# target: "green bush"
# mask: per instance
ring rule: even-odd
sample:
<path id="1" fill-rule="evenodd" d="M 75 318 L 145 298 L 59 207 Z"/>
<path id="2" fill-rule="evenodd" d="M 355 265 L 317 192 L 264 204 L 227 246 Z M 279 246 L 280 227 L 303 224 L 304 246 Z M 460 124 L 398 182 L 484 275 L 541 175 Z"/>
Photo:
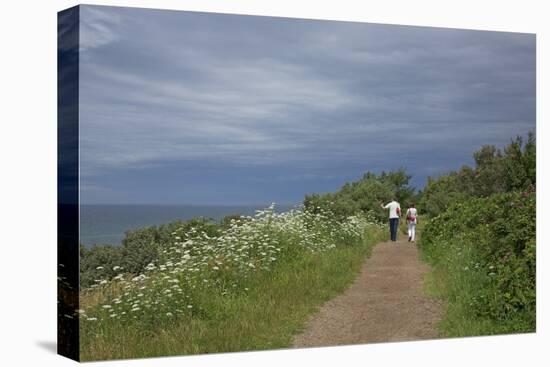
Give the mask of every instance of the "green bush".
<path id="1" fill-rule="evenodd" d="M 226 229 L 230 228 L 233 223 L 235 223 L 240 224 L 245 223 L 245 218 L 240 214 L 230 214 L 223 217 L 220 223 L 220 225 L 222 229 Z"/>
<path id="2" fill-rule="evenodd" d="M 536 183 L 536 147 L 534 134 L 530 133 L 526 141 L 519 136 L 502 150 L 492 145 L 485 145 L 473 154 L 475 162 L 475 167 L 464 166 L 458 171 L 443 175 L 437 178 L 429 178 L 426 186 L 419 195 L 419 211 L 432 217 L 436 216 L 452 205 L 466 200 L 472 197 L 487 197 L 491 195 L 515 191 L 530 190 Z"/>
<path id="3" fill-rule="evenodd" d="M 496 194 L 486 198 L 474 198 L 454 204 L 444 212 L 427 223 L 420 242 L 424 257 L 433 267 L 433 273 L 437 281 L 433 285 L 433 290 L 447 301 L 447 313 L 442 325 L 445 332 L 452 336 L 522 332 L 534 331 L 536 324 L 536 295 L 535 218 L 536 212 L 534 191 Z"/>
<path id="4" fill-rule="evenodd" d="M 80 287 L 83 288 L 90 287 L 106 277 L 111 278 L 117 274 L 117 269 L 113 270 L 114 266 L 120 266 L 121 262 L 121 252 L 119 248 L 109 245 L 97 245 L 87 250 L 82 244 L 80 247 Z"/>
<path id="5" fill-rule="evenodd" d="M 211 236 L 218 236 L 221 229 L 219 225 L 207 219 L 201 218 L 195 218 L 187 221 L 174 221 L 163 225 L 146 227 L 127 231 L 120 247 L 108 244 L 95 245 L 89 249 L 81 245 L 80 250 L 80 288 L 88 288 L 97 284 L 100 280 L 110 280 L 122 271 L 133 274 L 138 274 L 143 272 L 148 264 L 157 259 L 160 255 L 173 242 L 173 234 L 177 229 L 186 231 L 192 228 L 202 231 Z"/>
<path id="6" fill-rule="evenodd" d="M 351 183 L 347 183 L 337 192 L 333 193 L 305 195 L 304 204 L 306 209 L 312 212 L 323 211 L 331 211 L 338 220 L 342 220 L 358 213 L 367 213 L 375 217 L 378 221 L 387 221 L 387 211 L 379 209 L 380 203 L 386 203 L 393 199 L 398 200 L 403 208 L 409 203 L 413 201 L 414 189 L 408 186 L 412 176 L 408 175 L 403 168 L 394 172 L 383 172 L 378 175 L 368 172 L 359 180 Z"/>

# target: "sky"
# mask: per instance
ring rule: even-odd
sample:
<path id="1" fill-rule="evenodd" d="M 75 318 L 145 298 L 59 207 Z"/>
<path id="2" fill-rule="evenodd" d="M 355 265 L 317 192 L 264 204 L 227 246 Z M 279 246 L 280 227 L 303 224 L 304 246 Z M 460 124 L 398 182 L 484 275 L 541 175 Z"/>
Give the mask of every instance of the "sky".
<path id="1" fill-rule="evenodd" d="M 513 137 L 535 131 L 535 34 L 528 34 L 314 20 L 81 5 L 80 20 L 80 203 L 235 205 L 269 203 L 292 204 L 301 202 L 305 194 L 336 191 L 346 182 L 359 179 L 366 172 L 390 171 L 403 167 L 413 176 L 411 184 L 420 190 L 428 179 L 473 163 L 472 153 L 484 144 L 506 145 Z"/>

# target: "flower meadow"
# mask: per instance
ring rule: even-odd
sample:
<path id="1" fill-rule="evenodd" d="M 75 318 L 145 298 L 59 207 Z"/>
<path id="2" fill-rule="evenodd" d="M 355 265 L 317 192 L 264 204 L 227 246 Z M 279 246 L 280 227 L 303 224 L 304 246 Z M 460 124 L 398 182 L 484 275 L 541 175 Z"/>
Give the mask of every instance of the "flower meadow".
<path id="1" fill-rule="evenodd" d="M 172 325 L 194 319 L 208 319 L 214 317 L 212 313 L 220 312 L 219 304 L 213 308 L 211 303 L 245 296 L 254 289 L 255 279 L 261 276 L 268 277 L 279 266 L 290 263 L 301 257 L 329 253 L 339 247 L 352 247 L 363 243 L 373 232 L 380 233 L 382 227 L 368 214 L 353 215 L 343 220 L 335 220 L 331 212 L 317 208 L 316 213 L 300 208 L 277 214 L 273 203 L 269 208 L 258 211 L 255 216 L 244 216 L 233 219 L 216 236 L 198 227 L 181 227 L 172 232 L 172 241 L 159 248 L 157 258 L 149 263 L 141 274 L 128 274 L 121 265 L 108 269 L 99 266 L 97 270 L 112 274 L 112 270 L 118 274 L 111 279 L 107 277 L 95 279 L 95 284 L 82 291 L 81 307 L 79 311 L 84 342 L 115 330 L 131 329 L 150 333 L 168 328 Z"/>

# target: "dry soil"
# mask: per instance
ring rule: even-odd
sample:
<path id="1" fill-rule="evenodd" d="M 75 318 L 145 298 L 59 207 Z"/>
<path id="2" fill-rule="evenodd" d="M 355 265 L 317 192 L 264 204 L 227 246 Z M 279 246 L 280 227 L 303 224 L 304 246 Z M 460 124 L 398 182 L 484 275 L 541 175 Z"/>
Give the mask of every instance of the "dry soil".
<path id="1" fill-rule="evenodd" d="M 441 317 L 442 311 L 441 303 L 427 295 L 423 289 L 423 276 L 430 268 L 419 259 L 419 252 L 416 245 L 401 238 L 398 242 L 384 242 L 375 246 L 372 254 L 366 261 L 359 276 L 345 292 L 323 305 L 320 310 L 307 324 L 303 333 L 295 337 L 294 344 L 296 348 L 320 346 L 327 346 L 430 339 L 438 337 L 437 324 Z"/>

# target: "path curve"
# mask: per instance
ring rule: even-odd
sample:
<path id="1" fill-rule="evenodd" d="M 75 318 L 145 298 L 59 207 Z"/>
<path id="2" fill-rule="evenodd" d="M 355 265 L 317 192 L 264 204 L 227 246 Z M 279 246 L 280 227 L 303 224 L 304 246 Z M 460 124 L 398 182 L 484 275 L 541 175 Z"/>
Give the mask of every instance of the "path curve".
<path id="1" fill-rule="evenodd" d="M 419 259 L 419 252 L 416 245 L 401 239 L 397 242 L 384 242 L 375 246 L 372 254 L 366 261 L 357 279 L 344 293 L 324 304 L 319 311 L 307 324 L 303 333 L 295 337 L 293 347 L 297 348 L 414 340 L 438 338 L 437 324 L 442 316 L 442 307 L 440 302 L 427 296 L 423 290 L 423 276 L 430 268 Z"/>

